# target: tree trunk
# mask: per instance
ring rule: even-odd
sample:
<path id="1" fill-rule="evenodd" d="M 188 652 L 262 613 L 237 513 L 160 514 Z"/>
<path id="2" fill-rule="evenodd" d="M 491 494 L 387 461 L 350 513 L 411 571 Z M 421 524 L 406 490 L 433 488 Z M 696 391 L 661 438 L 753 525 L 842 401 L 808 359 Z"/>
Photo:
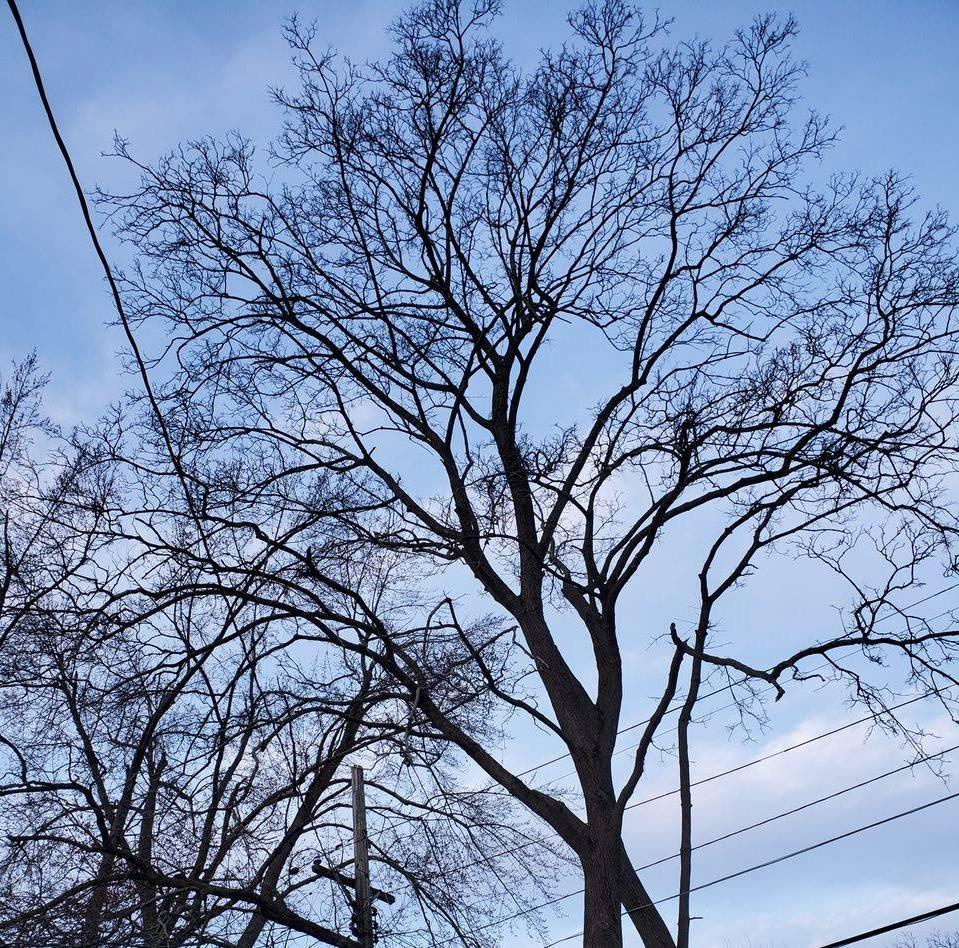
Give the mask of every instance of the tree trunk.
<path id="1" fill-rule="evenodd" d="M 138 839 L 137 856 L 142 866 L 152 867 L 153 863 L 156 808 L 159 786 L 166 763 L 165 755 L 161 754 L 159 761 L 148 760 L 149 785 L 146 792 L 142 812 Z M 140 878 L 136 884 L 141 907 L 142 935 L 143 948 L 159 948 L 163 941 L 158 899 L 159 893 L 156 885 Z"/>
<path id="2" fill-rule="evenodd" d="M 623 944 L 622 934 L 623 918 L 629 919 L 646 948 L 675 948 L 675 943 L 668 927 L 636 873 L 623 845 L 619 821 L 612 817 L 597 829 L 595 820 L 589 831 L 590 849 L 581 859 L 584 877 L 584 948 L 617 948 Z"/>
<path id="3" fill-rule="evenodd" d="M 690 910 L 690 892 L 692 885 L 692 787 L 690 775 L 689 729 L 701 682 L 702 672 L 702 653 L 706 646 L 707 614 L 703 614 L 696 636 L 696 652 L 693 657 L 689 689 L 680 714 L 677 726 L 677 744 L 679 765 L 681 825 L 679 891 L 676 948 L 689 948 Z"/>
<path id="4" fill-rule="evenodd" d="M 620 842 L 621 884 L 621 893 L 622 907 L 646 948 L 675 948 L 675 942 L 667 925 L 638 876 L 622 842 Z"/>
<path id="5" fill-rule="evenodd" d="M 584 948 L 619 948 L 622 944 L 620 865 L 615 856 L 617 846 L 613 843 L 611 847 L 602 845 L 594 847 L 593 854 L 583 862 L 584 882 L 584 927 L 583 942 Z"/>
<path id="6" fill-rule="evenodd" d="M 99 943 L 99 931 L 108 892 L 106 882 L 111 874 L 115 858 L 113 854 L 108 852 L 101 857 L 100 864 L 97 871 L 94 885 L 84 911 L 81 941 L 82 948 L 95 948 Z"/>

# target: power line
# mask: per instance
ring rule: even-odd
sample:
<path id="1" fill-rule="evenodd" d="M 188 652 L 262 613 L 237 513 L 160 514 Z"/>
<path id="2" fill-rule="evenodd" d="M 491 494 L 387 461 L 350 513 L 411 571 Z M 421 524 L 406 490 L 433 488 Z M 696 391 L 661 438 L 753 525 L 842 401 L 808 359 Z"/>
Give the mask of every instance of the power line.
<path id="1" fill-rule="evenodd" d="M 959 797 L 958 791 L 845 832 L 737 871 L 689 888 L 688 893 L 695 893 L 748 874 L 786 861 L 884 825 L 953 800 Z M 622 911 L 621 915 L 625 917 L 629 913 L 675 900 L 683 893 L 677 893 L 673 895 Z M 546 944 L 543 948 L 552 948 L 582 935 L 584 931 L 580 930 L 558 940 Z"/>
<path id="2" fill-rule="evenodd" d="M 64 162 L 79 205 L 86 229 L 108 284 L 115 309 L 135 363 L 146 395 L 191 516 L 195 523 L 202 543 L 207 546 L 206 535 L 201 528 L 189 488 L 189 479 L 174 445 L 167 421 L 160 407 L 146 363 L 125 308 L 118 282 L 96 230 L 88 202 L 69 150 L 63 137 L 47 93 L 40 68 L 16 0 L 7 0 L 29 63 L 35 86 L 58 150 Z"/>
<path id="3" fill-rule="evenodd" d="M 821 948 L 839 948 L 870 939 L 874 937 L 914 925 L 924 921 L 943 916 L 959 910 L 959 901 L 931 911 L 914 916 L 837 941 L 821 946 Z"/>
<path id="4" fill-rule="evenodd" d="M 731 768 L 710 775 L 693 782 L 690 787 L 697 787 L 745 770 L 769 760 L 802 748 L 875 719 L 875 715 L 869 714 L 852 721 L 780 749 L 750 760 Z M 518 846 L 503 850 L 449 867 L 446 872 L 459 872 L 504 856 L 513 855 L 540 844 L 540 840 L 532 839 Z M 679 792 L 679 788 L 675 788 L 627 805 L 624 809 L 631 810 L 669 797 Z M 922 694 L 906 700 L 887 709 L 889 713 L 894 712 L 923 700 L 930 695 Z M 580 893 L 581 889 L 542 904 L 539 908 L 545 907 Z M 413 888 L 413 884 L 408 881 L 400 884 L 397 888 Z M 637 872 L 651 867 L 650 866 L 638 867 Z M 548 835 L 556 835 L 555 830 L 550 830 Z M 411 818 L 400 823 L 414 822 Z M 932 758 L 924 758 L 915 764 Z M 938 753 L 947 753 L 951 748 Z M 937 595 L 949 590 L 941 590 Z M 715 713 L 724 709 L 720 708 Z M 526 912 L 519 914 L 530 914 Z"/>
<path id="5" fill-rule="evenodd" d="M 934 760 L 959 749 L 958 743 L 922 758 L 876 775 L 805 803 L 709 840 L 692 847 L 692 851 L 696 851 L 764 826 L 835 799 L 848 793 L 861 789 L 898 774 L 912 769 L 921 764 Z M 637 872 L 646 870 L 678 857 L 679 852 L 636 868 Z"/>
<path id="6" fill-rule="evenodd" d="M 742 771 L 774 758 L 804 747 L 875 719 L 875 715 L 870 714 L 825 732 L 818 734 L 786 747 L 743 763 L 732 768 L 705 777 L 693 782 L 690 787 L 697 787 Z M 539 844 L 539 840 L 531 840 L 516 847 L 504 850 L 450 867 L 447 871 L 456 872 L 471 868 L 504 856 L 512 855 Z M 648 798 L 628 804 L 624 809 L 631 810 L 669 797 L 679 792 L 677 787 Z M 924 699 L 929 696 L 925 694 L 914 697 L 889 708 L 886 712 L 895 712 Z M 543 908 L 582 892 L 580 888 L 536 907 Z M 931 595 L 906 607 L 911 608 L 929 599 L 934 598 L 959 586 L 956 584 Z M 702 697 L 705 698 L 731 688 L 732 684 Z M 736 702 L 730 704 L 711 713 L 717 713 L 727 707 L 735 706 Z M 412 888 L 411 883 L 407 882 L 399 888 Z M 637 871 L 641 871 L 652 866 L 638 867 Z M 519 916 L 513 916 L 502 921 L 507 921 Z M 550 830 L 549 835 L 555 835 L 555 831 Z M 638 725 L 631 725 L 627 730 Z M 518 914 L 529 914 L 529 911 Z M 814 670 L 823 666 L 815 666 Z M 949 750 L 940 752 L 945 754 Z M 666 858 L 675 858 L 674 855 Z M 559 760 L 564 758 L 555 758 Z"/>
<path id="7" fill-rule="evenodd" d="M 938 758 L 959 749 L 958 743 L 912 762 L 884 772 L 782 812 L 747 825 L 699 844 L 692 847 L 692 851 L 697 851 L 770 824 L 844 795 Z M 584 892 L 584 888 L 580 887 L 521 911 L 490 922 L 470 931 L 468 934 L 473 934 L 499 926 L 544 908 L 549 907 Z M 656 867 L 676 858 L 681 854 L 677 852 L 635 868 L 637 873 Z"/>
<path id="8" fill-rule="evenodd" d="M 690 787 L 696 787 L 730 775 L 875 719 L 874 713 L 763 756 L 693 782 Z M 522 851 L 538 844 L 538 840 L 532 840 L 519 846 L 451 867 L 448 871 L 461 871 L 494 859 Z M 902 610 L 914 608 L 958 588 L 959 583 L 941 589 L 904 606 Z M 629 804 L 624 809 L 629 810 L 672 796 L 679 792 L 679 787 Z M 701 701 L 719 694 L 747 681 L 749 677 L 745 677 L 701 696 Z M 569 752 L 521 772 L 516 775 L 522 777 L 548 765 L 570 757 Z M 886 709 L 888 713 L 894 712 L 924 699 L 929 695 L 925 694 L 912 698 Z M 649 717 L 619 730 L 617 734 L 627 733 L 649 722 Z M 737 700 L 707 713 L 714 714 L 738 705 Z M 807 670 L 807 676 L 825 667 L 830 663 L 824 662 Z M 615 752 L 613 756 L 618 756 L 638 746 L 634 744 Z M 949 614 L 953 610 L 945 610 L 926 621 L 931 621 Z M 574 775 L 574 771 L 553 779 L 557 780 Z M 680 709 L 678 705 L 666 711 L 667 715 Z M 774 686 L 769 686 L 760 690 L 771 691 Z M 884 621 L 891 616 L 887 616 L 877 621 Z M 550 830 L 550 835 L 555 835 L 555 831 Z"/>
<path id="9" fill-rule="evenodd" d="M 540 840 L 532 839 L 518 846 L 503 850 L 462 863 L 449 867 L 448 872 L 458 872 L 493 860 L 501 857 L 515 854 L 540 844 Z M 648 799 L 637 802 L 629 805 L 625 809 L 632 809 L 636 807 L 644 805 L 669 796 L 678 792 L 678 788 L 672 790 Z M 540 907 L 545 907 L 557 901 L 561 901 L 583 890 L 579 890 L 542 904 Z M 716 779 L 726 774 L 715 774 L 703 779 L 701 782 L 707 782 Z M 755 761 L 741 766 L 730 772 L 750 766 L 761 761 Z M 408 881 L 399 886 L 399 888 L 413 888 L 412 884 Z M 718 693 L 731 687 L 727 687 L 701 697 L 705 698 Z M 724 706 L 711 713 L 717 713 L 730 706 Z M 547 835 L 557 835 L 555 830 L 550 829 Z M 789 749 L 785 749 L 770 756 L 775 756 L 780 753 L 784 753 Z M 862 721 L 857 721 L 849 725 L 850 727 L 856 724 L 862 723 Z M 413 822 L 410 820 L 403 820 L 400 824 L 408 822 Z M 556 761 L 563 759 L 564 758 L 560 757 L 554 760 Z M 910 700 L 920 700 L 918 698 Z M 528 773 L 532 771 L 527 771 L 523 773 Z M 519 914 L 529 914 L 527 912 Z M 699 784 L 693 784 L 694 787 Z M 638 726 L 637 724 L 630 727 Z M 505 921 L 510 919 L 503 919 Z M 895 708 L 890 710 L 896 710 Z"/>
<path id="10" fill-rule="evenodd" d="M 777 757 L 812 744 L 875 719 L 874 714 L 869 714 L 776 751 L 752 759 L 734 767 L 710 775 L 693 782 L 690 787 L 697 787 L 742 771 Z M 516 847 L 507 849 L 463 863 L 449 867 L 448 872 L 456 872 L 482 864 L 504 856 L 512 855 L 539 844 L 539 840 L 531 840 Z M 678 787 L 630 804 L 624 809 L 629 810 L 667 798 L 679 792 Z M 888 708 L 887 712 L 894 712 L 925 699 L 929 694 L 919 695 Z M 544 908 L 584 891 L 580 889 L 544 903 L 536 908 Z M 529 910 L 502 920 L 507 921 L 525 914 L 529 914 Z M 411 883 L 406 882 L 398 888 L 412 888 Z M 636 870 L 641 871 L 652 866 L 643 866 Z M 948 749 L 930 757 L 934 757 L 951 750 Z M 921 763 L 930 758 L 924 758 L 914 763 Z M 548 835 L 556 835 L 552 829 Z"/>
<path id="11" fill-rule="evenodd" d="M 917 607 L 959 588 L 958 582 L 929 594 L 902 607 L 899 612 Z M 571 757 L 571 752 L 566 752 L 515 774 L 520 778 L 530 775 L 541 769 Z M 699 700 L 704 700 L 731 690 L 749 680 L 749 676 L 745 676 L 701 696 Z M 625 726 L 617 731 L 617 736 L 630 732 L 650 722 L 650 717 Z M 674 699 L 677 703 L 664 714 L 674 714 L 681 706 L 683 697 Z M 879 618 L 875 624 L 887 621 L 897 615 L 893 613 Z M 928 621 L 950 614 L 951 610 L 946 610 Z M 828 663 L 822 663 L 809 671 L 813 672 L 825 667 Z M 630 750 L 636 745 L 617 751 L 615 756 Z M 728 705 L 716 710 L 721 711 L 733 705 Z M 564 774 L 556 780 L 572 774 Z"/>
<path id="12" fill-rule="evenodd" d="M 457 872 L 492 860 L 501 857 L 519 852 L 539 844 L 539 840 L 533 839 L 516 847 L 504 850 L 463 863 L 449 867 L 448 872 Z M 646 804 L 678 792 L 678 788 L 658 796 L 631 804 L 624 809 L 631 809 Z M 520 772 L 517 776 L 521 777 L 529 774 L 547 764 L 557 762 L 571 755 L 565 754 L 528 770 Z M 728 690 L 738 682 L 732 682 L 722 688 L 702 695 L 700 700 L 704 700 Z M 399 819 L 394 823 L 394 827 L 406 825 L 417 821 L 412 817 L 404 817 Z M 708 713 L 715 714 L 732 707 L 736 706 L 739 702 L 732 702 Z M 647 722 L 641 721 L 622 729 L 619 733 L 634 729 Z M 708 782 L 726 774 L 716 774 L 704 779 L 702 782 Z M 631 746 L 616 752 L 613 756 L 617 756 L 626 752 L 636 745 Z M 408 881 L 400 885 L 400 888 L 413 888 L 412 884 Z M 824 663 L 811 668 L 810 672 L 816 671 L 829 663 Z M 847 726 L 855 726 L 863 721 L 857 721 Z M 679 708 L 675 707 L 665 713 L 671 713 Z M 548 835 L 556 835 L 552 828 Z M 771 686 L 764 689 L 764 691 L 773 690 Z M 784 753 L 788 748 L 773 755 Z M 889 710 L 897 710 L 900 705 Z M 742 767 L 751 766 L 751 764 L 742 765 Z M 910 700 L 921 700 L 918 698 Z"/>
<path id="13" fill-rule="evenodd" d="M 815 743 L 875 719 L 875 714 L 869 714 L 852 721 L 780 749 L 750 760 L 723 771 L 715 773 L 692 782 L 689 787 L 697 787 L 745 770 L 769 760 Z M 629 810 L 672 796 L 679 792 L 679 788 L 675 788 L 627 805 L 624 809 Z M 923 700 L 929 696 L 923 693 L 886 709 L 886 713 L 892 713 Z"/>
<path id="14" fill-rule="evenodd" d="M 870 714 L 840 726 L 728 769 L 694 781 L 691 786 L 695 787 L 703 785 L 744 770 L 774 758 L 809 745 L 875 719 L 875 715 Z M 446 872 L 459 872 L 504 856 L 513 855 L 540 844 L 540 840 L 532 839 L 525 843 L 449 867 Z M 500 924 L 536 910 L 564 900 L 582 892 L 582 888 L 553 899 L 526 911 L 518 913 L 486 926 Z M 958 588 L 959 582 L 929 594 L 903 607 L 903 610 L 912 609 Z M 668 797 L 678 793 L 678 787 L 648 798 L 631 803 L 624 808 L 630 810 Z M 926 698 L 928 694 L 919 695 L 886 709 L 890 713 L 906 707 Z M 569 757 L 569 753 L 559 756 L 520 773 L 516 776 L 523 777 L 543 767 Z M 701 696 L 701 700 L 717 695 L 749 679 L 744 678 Z M 648 723 L 648 719 L 627 726 L 616 733 L 621 734 Z M 637 871 L 648 869 L 668 859 L 677 858 L 673 855 L 646 866 L 639 867 Z M 814 672 L 830 664 L 826 661 L 809 669 L 806 674 Z M 708 713 L 714 714 L 738 704 L 736 701 Z M 413 884 L 407 880 L 396 888 L 402 889 L 413 889 Z M 926 621 L 932 621 L 950 613 L 953 610 L 946 610 Z M 915 765 L 911 764 L 873 779 L 878 779 Z M 635 744 L 616 752 L 613 757 L 626 752 L 636 746 Z M 755 827 L 747 827 L 730 835 L 735 835 Z M 798 809 L 803 809 L 821 801 L 814 801 Z M 773 818 L 769 822 L 790 814 L 786 813 Z M 668 709 L 667 714 L 676 711 L 678 707 Z M 402 823 L 411 823 L 412 819 L 403 819 Z M 548 835 L 556 835 L 555 830 L 550 830 Z M 920 763 L 931 758 L 924 758 L 914 764 Z M 846 792 L 857 787 L 852 787 L 840 792 Z M 887 616 L 877 621 L 883 621 L 891 617 Z M 938 753 L 947 753 L 954 747 Z M 770 686 L 764 690 L 773 690 Z"/>

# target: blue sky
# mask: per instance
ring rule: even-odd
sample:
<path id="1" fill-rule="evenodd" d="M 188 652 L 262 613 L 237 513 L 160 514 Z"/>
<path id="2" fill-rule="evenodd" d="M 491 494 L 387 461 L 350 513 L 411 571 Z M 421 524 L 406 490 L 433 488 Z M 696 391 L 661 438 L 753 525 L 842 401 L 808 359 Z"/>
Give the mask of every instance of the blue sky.
<path id="1" fill-rule="evenodd" d="M 131 141 L 135 154 L 148 161 L 182 139 L 236 128 L 263 143 L 278 126 L 267 89 L 292 79 L 278 26 L 294 10 L 319 21 L 321 39 L 359 59 L 385 49 L 383 28 L 400 4 L 359 0 L 303 0 L 299 4 L 250 0 L 22 0 L 21 5 L 63 130 L 85 184 L 123 188 L 126 171 L 100 153 L 110 148 L 114 130 Z M 10 18 L 0 21 L 0 279 L 5 290 L 0 315 L 0 358 L 4 363 L 34 348 L 52 375 L 49 408 L 64 425 L 95 416 L 125 385 L 116 355 L 121 343 L 102 278 L 29 78 Z M 959 55 L 959 3 L 954 0 L 801 0 L 791 6 L 802 28 L 796 51 L 810 63 L 805 99 L 844 127 L 843 139 L 830 157 L 830 167 L 877 174 L 892 166 L 910 173 L 924 200 L 959 211 Z M 694 901 L 698 946 L 809 946 L 959 898 L 959 832 L 955 803 L 705 892 Z M 877 736 L 864 745 L 862 729 L 712 785 L 697 807 L 703 839 L 898 765 L 904 754 L 895 742 Z M 697 880 L 708 880 L 946 792 L 929 775 L 906 773 L 881 786 L 707 851 L 697 865 Z M 727 740 L 721 715 L 697 737 L 697 772 L 706 775 L 828 727 L 843 719 L 836 693 L 791 695 L 775 711 L 770 731 L 749 745 Z M 780 570 L 739 604 L 736 619 L 759 634 L 770 625 L 805 628 L 829 615 L 796 575 Z M 722 39 L 757 12 L 785 6 L 749 0 L 683 0 L 662 5 L 678 38 L 697 33 Z M 498 34 L 521 63 L 563 35 L 564 2 L 508 2 Z M 666 803 L 639 810 L 629 819 L 628 838 L 641 863 L 675 848 L 674 815 Z M 520 739 L 506 753 L 522 767 L 547 754 Z M 576 930 L 577 908 L 573 899 L 552 926 L 555 938 Z M 921 707 L 915 715 L 956 744 L 956 729 Z M 650 877 L 654 893 L 669 895 L 676 881 L 669 866 Z M 648 698 L 638 688 L 633 715 L 640 716 Z M 651 780 L 668 784 L 666 767 Z M 524 944 L 518 933 L 502 943 Z"/>

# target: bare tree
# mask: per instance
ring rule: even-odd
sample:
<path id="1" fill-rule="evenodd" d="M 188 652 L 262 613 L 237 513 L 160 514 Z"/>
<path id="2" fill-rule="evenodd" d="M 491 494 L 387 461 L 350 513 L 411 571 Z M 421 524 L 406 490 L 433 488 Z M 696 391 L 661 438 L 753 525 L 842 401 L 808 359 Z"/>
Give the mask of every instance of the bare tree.
<path id="1" fill-rule="evenodd" d="M 428 0 L 395 22 L 393 55 L 362 69 L 314 49 L 315 30 L 293 23 L 288 33 L 300 71 L 300 88 L 276 95 L 287 116 L 270 181 L 258 174 L 249 142 L 193 142 L 148 168 L 135 192 L 103 201 L 141 257 L 123 285 L 132 318 L 169 340 L 153 366 L 167 432 L 143 431 L 144 456 L 158 477 L 184 479 L 190 495 L 150 551 L 177 570 L 135 588 L 168 611 L 180 600 L 226 602 L 296 628 L 283 649 L 330 643 L 403 697 L 411 740 L 464 755 L 502 793 L 522 804 L 574 852 L 585 881 L 584 940 L 589 946 L 618 946 L 625 913 L 647 946 L 688 946 L 692 832 L 689 733 L 703 681 L 711 671 L 744 680 L 742 693 L 804 677 L 803 660 L 817 655 L 881 716 L 887 679 L 863 675 L 853 656 L 900 655 L 920 689 L 952 685 L 956 634 L 906 614 L 903 597 L 935 566 L 951 569 L 956 522 L 948 490 L 954 465 L 958 282 L 950 227 L 941 211 L 920 215 L 902 179 L 832 178 L 814 188 L 809 171 L 833 139 L 825 120 L 795 110 L 801 68 L 788 57 L 794 22 L 762 17 L 722 46 L 669 43 L 662 23 L 617 0 L 588 5 L 570 18 L 571 41 L 526 74 L 507 62 L 488 31 L 497 3 Z M 641 736 L 627 780 L 615 783 L 612 766 L 630 669 L 623 662 L 622 595 L 649 567 L 652 552 L 694 521 L 710 530 L 691 576 L 697 616 L 687 637 L 674 628 L 657 707 Z M 846 628 L 763 665 L 752 641 L 716 642 L 720 602 L 770 556 L 800 550 L 852 582 Z M 676 699 L 681 703 L 676 734 L 683 815 L 677 939 L 655 906 L 622 842 L 623 813 L 642 780 L 647 756 Z M 504 766 L 497 752 L 504 726 L 518 715 L 559 739 L 575 764 L 582 808 Z M 603 391 L 575 401 L 550 384 L 551 366 L 587 348 L 604 369 Z M 390 571 L 377 596 L 365 592 L 364 569 Z M 584 642 L 594 662 L 586 671 L 570 656 Z M 339 528 L 337 556 L 326 556 L 330 522 Z M 654 639 L 666 630 L 647 626 L 629 634 Z M 876 624 L 893 614 L 903 621 L 890 633 Z M 867 548 L 885 565 L 880 582 Z M 574 624 L 579 642 L 557 633 Z"/>
<path id="2" fill-rule="evenodd" d="M 940 931 L 935 931 L 928 936 L 925 943 L 928 948 L 957 948 L 959 945 L 959 933 L 948 933 Z M 915 936 L 910 935 L 900 938 L 896 943 L 896 948 L 918 948 L 919 943 Z"/>
<path id="3" fill-rule="evenodd" d="M 230 531 L 214 529 L 227 510 L 209 498 L 200 522 L 177 477 L 152 474 L 148 438 L 130 437 L 123 423 L 137 414 L 121 408 L 99 428 L 63 442 L 39 409 L 43 380 L 32 359 L 15 369 L 3 395 L 0 481 L 5 529 L 0 678 L 0 822 L 5 842 L 0 858 L 0 937 L 8 946 L 254 946 L 294 933 L 325 944 L 353 947 L 349 764 L 358 760 L 370 767 L 369 828 L 377 896 L 393 906 L 379 929 L 396 944 L 420 944 L 431 932 L 467 930 L 482 924 L 484 896 L 496 905 L 512 887 L 523 906 L 531 892 L 548 892 L 549 870 L 538 858 L 516 859 L 509 851 L 536 841 L 496 796 L 462 790 L 449 751 L 429 741 L 408 719 L 405 695 L 362 650 L 341 647 L 350 634 L 368 635 L 358 603 L 381 600 L 391 583 L 388 558 L 347 558 L 334 513 L 352 510 L 347 498 L 320 482 L 310 484 L 309 500 L 328 512 L 296 524 L 315 567 L 339 576 L 344 593 L 316 600 L 309 624 L 271 606 L 270 549 L 256 553 L 250 540 L 236 547 L 245 499 L 226 469 L 217 482 L 229 498 Z M 439 635 L 429 656 L 465 722 L 483 709 L 457 686 L 457 656 Z M 233 554 L 246 566 L 247 582 L 230 593 L 206 567 Z M 472 862 L 456 874 L 444 872 L 443 859 Z M 125 454 L 127 440 L 142 450 Z"/>

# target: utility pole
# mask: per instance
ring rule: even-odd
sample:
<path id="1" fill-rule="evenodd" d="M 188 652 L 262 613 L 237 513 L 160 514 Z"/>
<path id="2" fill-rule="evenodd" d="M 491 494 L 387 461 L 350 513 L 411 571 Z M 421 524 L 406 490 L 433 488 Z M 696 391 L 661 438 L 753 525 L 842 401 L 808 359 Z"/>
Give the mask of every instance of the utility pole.
<path id="1" fill-rule="evenodd" d="M 361 766 L 355 764 L 352 768 L 352 798 L 354 841 L 355 898 L 354 931 L 360 948 L 373 948 L 375 940 L 369 867 L 369 855 L 365 805 L 364 772 Z"/>
<path id="2" fill-rule="evenodd" d="M 351 769 L 354 856 L 353 861 L 354 873 L 352 877 L 338 868 L 325 866 L 323 856 L 317 856 L 312 862 L 312 872 L 318 876 L 335 881 L 348 890 L 353 889 L 353 913 L 351 929 L 357 948 L 373 948 L 376 940 L 375 915 L 373 900 L 378 900 L 390 905 L 396 903 L 396 897 L 391 893 L 372 887 L 370 877 L 368 835 L 366 817 L 364 769 L 355 764 Z"/>

